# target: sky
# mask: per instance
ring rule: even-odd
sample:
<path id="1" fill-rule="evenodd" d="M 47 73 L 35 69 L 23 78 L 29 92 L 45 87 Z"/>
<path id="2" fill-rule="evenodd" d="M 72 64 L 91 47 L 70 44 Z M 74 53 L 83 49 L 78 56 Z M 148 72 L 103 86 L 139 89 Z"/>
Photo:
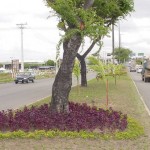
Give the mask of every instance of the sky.
<path id="1" fill-rule="evenodd" d="M 0 0 L 0 62 L 9 62 L 13 59 L 17 59 L 21 60 L 21 30 L 17 24 L 24 24 L 23 35 L 23 51 L 24 61 L 41 62 L 47 61 L 49 59 L 56 60 L 56 46 L 60 38 L 62 33 L 56 27 L 58 20 L 56 17 L 50 17 L 50 8 L 48 8 L 43 0 Z M 121 46 L 127 48 L 128 48 L 137 54 L 140 53 L 144 53 L 144 55 L 150 56 L 150 50 L 149 52 L 150 46 L 150 10 L 149 12 L 150 0 L 135 0 L 135 12 L 131 13 L 131 15 L 126 17 L 125 20 L 121 20 L 120 23 Z M 112 52 L 112 41 L 111 36 L 103 39 L 103 43 L 104 42 L 101 53 L 101 55 L 105 55 L 108 53 Z M 118 47 L 119 43 L 118 32 L 118 25 L 115 28 L 115 47 Z M 90 45 L 90 41 L 86 39 L 84 50 Z M 95 47 L 93 50 L 97 50 L 99 48 Z M 61 48 L 61 56 L 63 52 Z"/>

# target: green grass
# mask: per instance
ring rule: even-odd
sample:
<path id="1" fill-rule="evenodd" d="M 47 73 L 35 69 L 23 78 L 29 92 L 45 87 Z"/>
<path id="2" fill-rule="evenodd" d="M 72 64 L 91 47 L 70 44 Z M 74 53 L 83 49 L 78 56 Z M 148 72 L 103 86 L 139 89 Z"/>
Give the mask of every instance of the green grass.
<path id="1" fill-rule="evenodd" d="M 129 117 L 128 120 L 128 127 L 125 131 L 121 132 L 117 131 L 118 132 L 110 133 L 108 132 L 104 134 L 98 133 L 100 132 L 79 131 L 80 132 L 72 131 L 67 131 L 51 130 L 47 131 L 43 130 L 37 130 L 30 132 L 26 132 L 21 130 L 12 132 L 0 132 L 0 139 L 7 139 L 24 138 L 29 138 L 40 139 L 44 137 L 49 138 L 53 138 L 58 136 L 62 138 L 74 138 L 91 139 L 100 139 L 107 140 L 114 139 L 118 140 L 127 139 L 135 139 L 142 135 L 143 135 L 143 127 L 140 126 L 139 123 L 132 118 Z"/>
<path id="2" fill-rule="evenodd" d="M 5 83 L 14 81 L 13 80 L 13 79 L 10 73 L 0 73 L 0 83 Z"/>
<path id="3" fill-rule="evenodd" d="M 38 144 L 40 150 L 44 144 L 45 148 L 51 147 L 51 149 L 60 149 L 65 150 L 69 148 L 72 149 L 84 149 L 95 150 L 99 149 L 116 150 L 116 149 L 121 150 L 135 149 L 136 150 L 150 150 L 150 119 L 148 114 L 145 109 L 143 104 L 140 99 L 135 87 L 130 77 L 125 75 L 117 78 L 117 83 L 116 85 L 113 77 L 109 77 L 108 81 L 109 81 L 108 107 L 112 107 L 114 110 L 121 111 L 129 116 L 128 119 L 129 124 L 128 129 L 123 132 L 117 132 L 113 134 L 106 134 L 102 135 L 95 133 L 81 132 L 79 135 L 75 132 L 50 132 L 46 133 L 45 131 L 40 131 L 35 133 L 25 134 L 21 132 L 10 135 L 7 132 L 6 135 L 0 135 L 3 140 L 3 136 L 7 138 L 7 136 L 11 136 L 13 138 L 24 136 L 29 136 L 30 138 L 41 139 L 40 141 L 28 139 L 28 140 L 23 139 L 18 144 L 18 138 L 14 145 L 14 140 L 5 141 L 7 145 L 2 142 L 2 148 L 8 148 L 8 145 L 11 145 L 12 148 L 17 143 L 19 147 L 26 147 L 30 142 L 30 148 L 32 148 Z M 97 82 L 95 79 L 88 82 L 88 87 L 84 88 L 81 86 L 79 92 L 77 87 L 73 87 L 70 93 L 69 98 L 70 101 L 78 102 L 82 103 L 85 102 L 89 105 L 94 105 L 106 109 L 106 95 L 105 82 L 101 80 Z M 33 105 L 39 106 L 45 103 L 50 103 L 50 97 L 45 99 L 37 102 Z M 46 136 L 50 138 L 50 140 L 41 138 Z M 66 143 L 63 146 L 62 143 Z M 142 133 L 144 129 L 144 134 Z"/>
<path id="4" fill-rule="evenodd" d="M 114 133 L 113 137 L 111 134 L 109 135 L 104 136 L 104 139 L 106 136 L 109 140 L 111 136 L 112 137 L 116 139 L 130 139 L 140 137 L 138 136 L 143 135 L 144 131 L 143 132 L 143 128 L 140 124 L 144 121 L 141 121 L 141 116 L 145 110 L 144 106 L 140 100 L 136 90 L 131 79 L 126 75 L 117 78 L 117 83 L 115 86 L 115 81 L 113 77 L 108 77 L 109 88 L 108 89 L 108 106 L 106 104 L 106 82 L 102 80 L 96 81 L 98 80 L 94 79 L 88 82 L 88 87 L 80 87 L 78 90 L 78 87 L 73 87 L 71 91 L 69 96 L 69 100 L 72 101 L 80 103 L 86 103 L 91 106 L 96 106 L 99 108 L 107 109 L 109 107 L 112 107 L 114 110 L 121 111 L 129 116 L 130 116 L 128 128 L 125 132 L 121 132 L 115 133 Z M 50 97 L 49 97 L 37 102 L 37 103 L 32 104 L 35 106 L 39 106 L 45 103 L 49 104 L 50 100 Z M 137 120 L 139 121 L 135 121 L 135 119 Z M 31 106 L 32 105 L 28 106 L 31 107 Z"/>
<path id="5" fill-rule="evenodd" d="M 146 110 L 145 109 L 142 103 L 136 90 L 132 81 L 129 77 L 125 75 L 117 78 L 117 83 L 115 86 L 115 81 L 113 77 L 109 77 L 108 80 L 109 84 L 108 87 L 108 107 L 111 107 L 116 110 L 121 111 L 126 114 L 130 114 L 129 115 L 138 119 L 139 117 L 136 115 L 142 113 Z M 88 87 L 79 87 L 79 91 L 77 87 L 73 87 L 71 91 L 69 96 L 69 100 L 72 101 L 82 103 L 86 103 L 89 105 L 100 107 L 106 109 L 106 82 L 102 80 L 96 81 L 98 80 L 94 79 L 88 82 Z M 39 106 L 45 103 L 49 103 L 50 101 L 50 97 L 48 97 L 35 103 L 33 105 Z"/>

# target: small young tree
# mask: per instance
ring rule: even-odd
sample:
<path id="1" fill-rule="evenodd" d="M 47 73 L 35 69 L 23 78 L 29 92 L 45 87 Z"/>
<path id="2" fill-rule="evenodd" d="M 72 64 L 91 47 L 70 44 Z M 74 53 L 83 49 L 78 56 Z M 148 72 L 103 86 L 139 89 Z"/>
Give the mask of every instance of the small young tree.
<path id="1" fill-rule="evenodd" d="M 100 60 L 92 56 L 88 57 L 89 62 L 89 66 L 88 67 L 96 72 L 97 72 L 97 76 L 96 77 L 98 81 L 101 77 L 101 79 L 105 79 L 105 73 L 106 75 L 105 70 L 105 64 Z"/>
<path id="2" fill-rule="evenodd" d="M 105 78 L 109 71 L 107 65 L 106 65 L 101 61 L 99 59 L 92 56 L 88 58 L 90 63 L 89 68 L 90 68 L 97 72 L 97 78 L 100 78 L 104 80 L 105 81 L 106 89 L 106 106 L 108 109 L 108 78 Z"/>
<path id="3" fill-rule="evenodd" d="M 115 79 L 115 86 L 117 82 L 117 76 L 121 77 L 119 76 L 122 75 L 123 71 L 123 67 L 122 64 L 115 65 L 115 64 L 110 63 L 109 65 L 108 63 L 109 72 L 110 70 L 109 75 L 114 77 Z"/>
<path id="4" fill-rule="evenodd" d="M 75 76 L 77 80 L 77 84 L 78 92 L 79 94 L 79 84 L 80 70 L 80 64 L 78 60 L 75 60 L 73 71 L 73 73 Z"/>

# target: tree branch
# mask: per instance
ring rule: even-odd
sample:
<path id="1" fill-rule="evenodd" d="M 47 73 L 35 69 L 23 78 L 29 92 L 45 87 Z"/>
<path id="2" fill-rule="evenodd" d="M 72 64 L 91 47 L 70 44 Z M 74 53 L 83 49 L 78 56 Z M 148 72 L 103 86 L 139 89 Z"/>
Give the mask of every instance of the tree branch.
<path id="1" fill-rule="evenodd" d="M 85 0 L 84 8 L 85 10 L 90 8 L 90 6 L 91 8 L 95 0 Z"/>
<path id="2" fill-rule="evenodd" d="M 82 56 L 85 58 L 93 48 L 97 42 L 102 38 L 100 37 L 96 39 L 95 39 L 87 50 Z"/>

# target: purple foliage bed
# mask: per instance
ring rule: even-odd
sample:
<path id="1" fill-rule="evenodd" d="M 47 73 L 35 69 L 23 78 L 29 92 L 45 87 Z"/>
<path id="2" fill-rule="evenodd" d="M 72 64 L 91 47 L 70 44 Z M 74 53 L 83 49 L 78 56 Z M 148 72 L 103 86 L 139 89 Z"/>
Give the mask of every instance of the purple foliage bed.
<path id="1" fill-rule="evenodd" d="M 49 109 L 49 105 L 46 104 L 39 107 L 33 107 L 29 109 L 26 107 L 21 111 L 22 110 L 17 110 L 14 114 L 12 110 L 5 111 L 1 111 L 0 114 L 0 130 L 3 131 L 15 131 L 20 129 L 25 131 L 42 130 L 40 129 L 49 130 L 55 130 L 57 129 L 63 131 L 65 130 L 70 131 L 76 131 L 85 130 L 92 131 L 96 129 L 101 132 L 107 130 L 111 131 L 120 130 L 122 131 L 126 129 L 127 125 L 127 115 L 124 115 L 120 112 L 115 111 L 110 108 L 107 110 L 102 109 L 98 109 L 95 107 L 91 107 L 84 103 L 82 104 L 70 102 L 69 104 L 69 108 L 70 112 L 68 114 L 50 113 Z"/>

